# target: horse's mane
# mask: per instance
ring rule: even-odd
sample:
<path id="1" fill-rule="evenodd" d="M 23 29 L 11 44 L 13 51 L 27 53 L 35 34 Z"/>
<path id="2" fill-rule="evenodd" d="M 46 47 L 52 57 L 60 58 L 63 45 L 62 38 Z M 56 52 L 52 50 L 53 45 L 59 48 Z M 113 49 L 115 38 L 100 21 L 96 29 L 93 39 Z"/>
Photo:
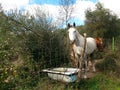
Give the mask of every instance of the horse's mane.
<path id="1" fill-rule="evenodd" d="M 86 38 L 87 42 L 86 44 L 86 48 L 87 52 L 86 50 L 87 53 L 92 53 L 96 48 L 96 46 L 94 38 L 90 37 L 88 37 Z M 75 42 L 77 46 L 85 47 L 84 46 L 85 40 L 84 36 L 82 36 L 76 29 L 76 41 Z"/>
<path id="2" fill-rule="evenodd" d="M 83 46 L 84 44 L 84 38 L 78 31 L 77 29 L 76 31 L 76 35 L 77 33 L 76 38 L 76 44 L 79 46 Z"/>

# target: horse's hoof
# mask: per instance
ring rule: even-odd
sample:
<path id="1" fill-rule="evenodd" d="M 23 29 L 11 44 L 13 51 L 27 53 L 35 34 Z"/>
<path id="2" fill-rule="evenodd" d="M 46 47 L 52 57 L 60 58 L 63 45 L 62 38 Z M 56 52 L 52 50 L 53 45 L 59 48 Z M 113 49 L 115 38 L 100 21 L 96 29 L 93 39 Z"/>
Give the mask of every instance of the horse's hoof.
<path id="1" fill-rule="evenodd" d="M 96 70 L 94 66 L 93 68 L 93 72 L 96 72 Z"/>
<path id="2" fill-rule="evenodd" d="M 87 76 L 85 75 L 84 74 L 83 79 L 87 79 Z"/>
<path id="3" fill-rule="evenodd" d="M 86 72 L 90 72 L 90 69 L 89 68 L 85 69 L 88 71 Z"/>
<path id="4" fill-rule="evenodd" d="M 96 71 L 93 71 L 93 73 L 96 73 Z"/>

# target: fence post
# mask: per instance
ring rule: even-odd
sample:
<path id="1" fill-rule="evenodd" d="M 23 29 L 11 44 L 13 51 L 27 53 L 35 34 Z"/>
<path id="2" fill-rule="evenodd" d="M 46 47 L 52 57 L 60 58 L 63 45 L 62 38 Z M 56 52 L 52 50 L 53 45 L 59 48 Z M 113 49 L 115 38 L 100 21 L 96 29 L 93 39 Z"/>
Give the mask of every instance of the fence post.
<path id="1" fill-rule="evenodd" d="M 115 48 L 115 44 L 114 46 L 115 42 L 114 37 L 112 37 L 112 49 L 114 52 Z"/>

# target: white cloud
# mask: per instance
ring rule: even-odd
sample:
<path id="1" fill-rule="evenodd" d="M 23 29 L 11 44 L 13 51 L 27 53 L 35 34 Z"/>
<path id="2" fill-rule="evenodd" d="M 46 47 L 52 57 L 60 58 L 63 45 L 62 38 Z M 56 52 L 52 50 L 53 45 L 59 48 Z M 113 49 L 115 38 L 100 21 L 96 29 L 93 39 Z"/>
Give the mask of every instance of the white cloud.
<path id="1" fill-rule="evenodd" d="M 0 4 L 1 3 L 4 10 L 7 11 L 13 9 L 18 9 L 18 10 L 22 8 L 23 7 L 24 7 L 29 4 L 29 0 L 0 0 Z"/>
<path id="2" fill-rule="evenodd" d="M 61 22 L 58 20 L 59 12 L 59 6 L 49 5 L 51 4 L 47 4 L 41 5 L 35 4 L 33 5 L 29 5 L 25 8 L 26 12 L 29 12 L 29 14 L 36 16 L 36 13 L 40 15 L 43 13 L 46 13 L 46 16 L 50 17 L 52 20 L 52 25 L 60 27 L 59 26 Z"/>
<path id="3" fill-rule="evenodd" d="M 73 15 L 75 17 L 79 18 L 81 20 L 85 20 L 85 11 L 89 8 L 94 9 L 95 5 L 95 3 L 94 3 L 89 0 L 77 0 L 75 5 L 75 9 Z"/>
<path id="4" fill-rule="evenodd" d="M 27 5 L 25 8 L 26 11 L 29 12 L 30 14 L 34 15 L 35 13 L 38 13 L 38 12 L 36 12 L 37 9 L 39 9 L 41 12 L 48 13 L 50 17 L 50 16 L 54 18 L 57 18 L 58 15 L 58 8 L 59 8 L 59 6 L 49 5 L 50 4 L 38 5 L 38 4 Z M 41 13 L 39 12 L 39 13 Z"/>
<path id="5" fill-rule="evenodd" d="M 2 6 L 4 10 L 17 9 L 15 8 L 20 9 L 21 7 L 25 7 L 25 9 L 30 11 L 32 13 L 35 11 L 33 9 L 37 7 L 41 8 L 47 12 L 48 11 L 50 15 L 52 15 L 55 19 L 58 15 L 59 11 L 58 7 L 59 9 L 59 6 L 47 4 L 42 5 L 34 4 L 29 5 L 29 1 L 32 1 L 30 0 L 0 0 L 0 3 L 2 3 Z M 81 19 L 82 20 L 84 20 L 84 12 L 89 6 L 90 8 L 94 7 L 94 3 L 89 0 L 77 0 L 75 6 L 75 11 L 73 15 L 75 17 L 77 17 Z"/>
<path id="6" fill-rule="evenodd" d="M 86 20 L 85 19 L 85 11 L 88 7 L 89 8 L 93 9 L 95 7 L 95 3 L 92 2 L 88 0 L 77 0 L 74 6 L 74 10 L 72 16 L 77 18 L 81 20 L 82 21 Z M 59 15 L 59 8 L 61 7 L 54 5 L 45 4 L 43 5 L 30 5 L 30 7 L 25 8 L 29 10 L 27 11 L 31 10 L 34 10 L 30 8 L 34 7 L 38 7 L 41 8 L 44 12 L 48 12 L 50 16 L 52 16 L 56 22 L 57 23 L 59 23 L 58 20 L 59 22 L 58 18 L 62 16 Z M 33 13 L 34 11 L 31 12 Z"/>
<path id="7" fill-rule="evenodd" d="M 120 1 L 118 0 L 108 0 L 110 1 L 106 0 L 97 0 L 105 6 L 103 7 L 110 9 L 112 12 L 113 13 L 117 15 L 119 18 L 120 16 L 120 2 L 119 4 Z"/>
<path id="8" fill-rule="evenodd" d="M 59 6 L 57 5 L 43 4 L 44 5 L 34 4 L 28 4 L 32 2 L 29 2 L 34 0 L 0 0 L 0 4 L 1 3 L 4 10 L 16 9 L 17 8 L 18 10 L 22 8 L 23 8 L 28 11 L 32 14 L 36 13 L 35 12 L 34 8 L 41 8 L 41 10 L 45 11 L 43 12 L 48 12 L 50 16 L 52 16 L 57 23 L 58 21 L 58 17 L 60 17 L 59 14 Z M 87 8 L 91 8 L 93 10 L 95 8 L 95 4 L 97 3 L 95 3 L 90 0 L 76 0 L 76 2 L 74 6 L 75 6 L 75 8 L 72 16 L 78 18 L 82 21 L 86 20 L 85 19 L 85 11 Z M 100 2 L 104 5 L 104 7 L 109 9 L 111 10 L 120 17 L 120 9 L 119 0 L 108 0 L 110 1 L 106 0 L 97 0 Z"/>

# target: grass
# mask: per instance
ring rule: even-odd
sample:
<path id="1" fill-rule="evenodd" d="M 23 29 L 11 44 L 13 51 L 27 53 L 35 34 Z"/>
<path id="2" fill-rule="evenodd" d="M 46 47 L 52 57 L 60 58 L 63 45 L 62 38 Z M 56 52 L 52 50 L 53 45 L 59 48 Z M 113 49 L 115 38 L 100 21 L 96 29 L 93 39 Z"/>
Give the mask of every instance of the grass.
<path id="1" fill-rule="evenodd" d="M 111 78 L 108 77 L 102 74 L 98 74 L 94 77 L 86 80 L 82 80 L 81 78 L 80 82 L 66 83 L 61 82 L 52 80 L 53 79 L 49 79 L 48 77 L 41 78 L 41 79 L 38 85 L 36 85 L 38 86 L 33 89 L 38 90 L 120 90 L 120 82 L 117 81 L 117 82 Z"/>

